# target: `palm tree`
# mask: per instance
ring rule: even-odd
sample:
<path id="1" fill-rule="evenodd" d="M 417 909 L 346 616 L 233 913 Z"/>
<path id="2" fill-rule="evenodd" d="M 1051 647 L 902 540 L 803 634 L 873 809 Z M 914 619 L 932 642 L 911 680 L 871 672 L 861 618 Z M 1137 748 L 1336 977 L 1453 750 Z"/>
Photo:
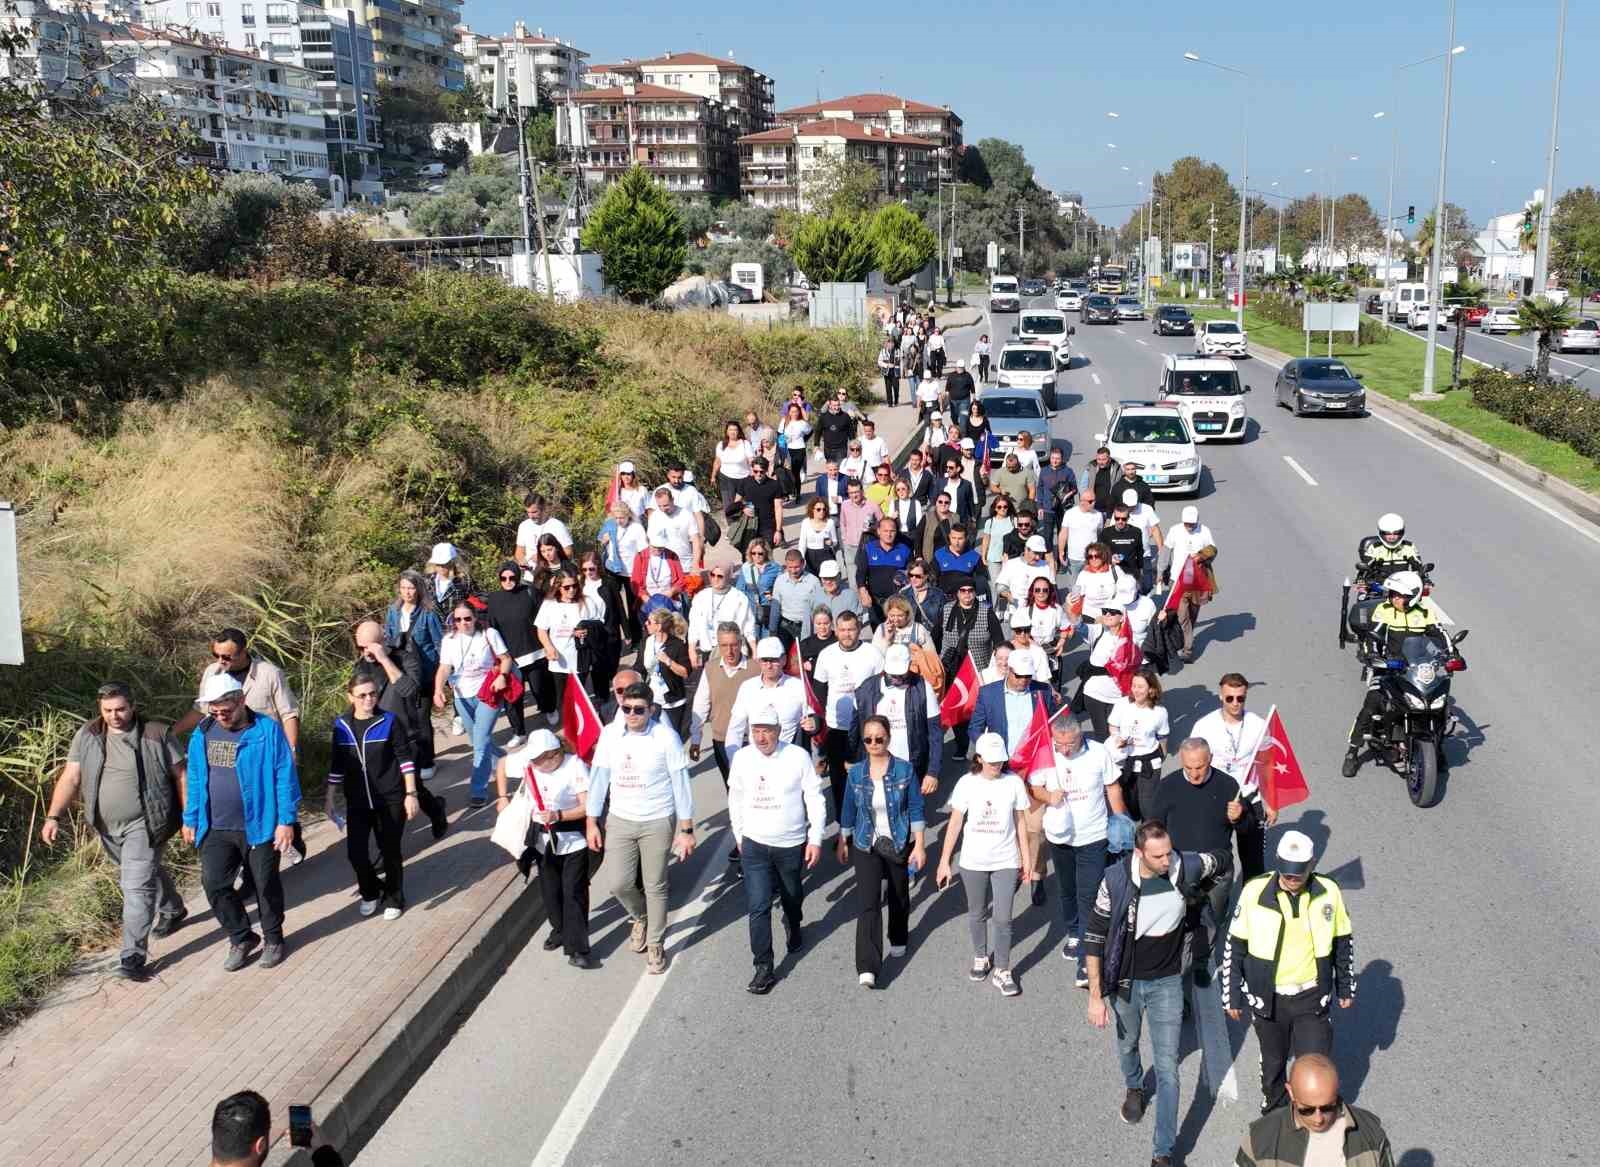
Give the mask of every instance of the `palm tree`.
<path id="1" fill-rule="evenodd" d="M 1571 307 L 1565 302 L 1558 303 L 1544 297 L 1530 297 L 1521 300 L 1518 310 L 1519 331 L 1536 333 L 1537 339 L 1536 362 L 1536 374 L 1540 380 L 1547 379 L 1555 333 L 1571 326 L 1575 318 Z"/>
<path id="2" fill-rule="evenodd" d="M 1344 283 L 1339 277 L 1327 272 L 1317 272 L 1309 275 L 1304 279 L 1303 284 L 1308 297 L 1313 300 L 1332 300 Z"/>

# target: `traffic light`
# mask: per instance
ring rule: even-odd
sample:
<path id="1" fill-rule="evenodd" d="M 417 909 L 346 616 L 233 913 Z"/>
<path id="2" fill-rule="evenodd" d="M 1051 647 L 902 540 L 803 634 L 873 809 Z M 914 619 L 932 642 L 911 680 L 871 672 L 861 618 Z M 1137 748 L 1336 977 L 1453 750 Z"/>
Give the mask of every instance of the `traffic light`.
<path id="1" fill-rule="evenodd" d="M 1415 205 L 1408 205 L 1407 218 L 1408 224 L 1415 224 Z"/>

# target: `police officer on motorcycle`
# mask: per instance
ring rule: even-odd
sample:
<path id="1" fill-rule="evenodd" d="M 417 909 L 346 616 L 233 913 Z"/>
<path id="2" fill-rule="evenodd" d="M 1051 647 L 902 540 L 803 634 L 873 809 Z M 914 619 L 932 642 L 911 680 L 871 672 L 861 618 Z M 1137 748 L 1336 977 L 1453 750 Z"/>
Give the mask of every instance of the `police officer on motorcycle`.
<path id="1" fill-rule="evenodd" d="M 1410 636 L 1427 636 L 1448 652 L 1454 651 L 1433 610 L 1419 602 L 1423 591 L 1423 580 L 1416 571 L 1406 570 L 1391 574 L 1382 584 L 1387 597 L 1375 605 L 1371 614 L 1372 627 L 1365 648 L 1375 656 L 1392 657 L 1403 641 Z M 1392 714 L 1384 709 L 1384 698 L 1376 678 L 1370 682 L 1362 707 L 1353 725 L 1341 772 L 1346 777 L 1354 777 L 1359 768 L 1358 752 L 1366 731 L 1379 729 Z M 1441 754 L 1441 769 L 1445 762 Z"/>
<path id="2" fill-rule="evenodd" d="M 1358 559 L 1360 567 L 1365 568 L 1387 565 L 1394 569 L 1407 567 L 1417 571 L 1422 565 L 1419 551 L 1413 543 L 1405 538 L 1405 522 L 1401 515 L 1391 512 L 1379 517 L 1377 534 L 1364 537 L 1358 547 Z"/>

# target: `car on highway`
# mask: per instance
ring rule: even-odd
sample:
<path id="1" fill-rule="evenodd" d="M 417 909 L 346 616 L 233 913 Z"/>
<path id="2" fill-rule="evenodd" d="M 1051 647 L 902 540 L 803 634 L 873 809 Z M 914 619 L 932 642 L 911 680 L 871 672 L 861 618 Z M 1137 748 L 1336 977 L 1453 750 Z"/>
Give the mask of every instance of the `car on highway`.
<path id="1" fill-rule="evenodd" d="M 1178 406 L 1142 401 L 1121 401 L 1113 410 L 1104 433 L 1094 435 L 1096 442 L 1107 446 L 1114 463 L 1136 462 L 1140 465 L 1139 475 L 1155 492 L 1198 494 L 1204 469 L 1196 441 Z"/>
<path id="2" fill-rule="evenodd" d="M 1056 309 L 1064 311 L 1081 311 L 1083 297 L 1081 291 L 1068 287 L 1056 292 L 1054 300 Z"/>
<path id="3" fill-rule="evenodd" d="M 1220 355 L 1239 358 L 1248 358 L 1248 333 L 1234 320 L 1208 320 L 1201 323 L 1197 341 L 1197 350 L 1202 355 Z"/>
<path id="4" fill-rule="evenodd" d="M 1020 343 L 1046 343 L 1052 347 L 1058 368 L 1068 368 L 1071 362 L 1070 337 L 1075 335 L 1075 329 L 1069 325 L 1065 312 L 1052 309 L 1024 309 L 1020 315 L 1019 324 L 1012 331 Z"/>
<path id="5" fill-rule="evenodd" d="M 1054 348 L 1048 343 L 1011 342 L 1002 347 L 995 368 L 996 383 L 999 388 L 1029 389 L 1038 392 L 1045 409 L 1053 413 L 1057 408 L 1057 369 Z"/>
<path id="6" fill-rule="evenodd" d="M 1086 324 L 1101 323 L 1115 324 L 1118 319 L 1117 303 L 1108 295 L 1096 293 L 1083 297 L 1080 319 Z"/>
<path id="7" fill-rule="evenodd" d="M 1519 331 L 1521 326 L 1518 308 L 1506 306 L 1496 306 L 1488 309 L 1479 326 L 1485 334 L 1495 334 Z"/>
<path id="8" fill-rule="evenodd" d="M 1016 447 L 1019 435 L 1026 431 L 1032 435 L 1034 450 L 1048 450 L 1050 442 L 1048 413 L 1037 392 L 1031 390 L 1016 388 L 988 388 L 979 392 L 977 398 L 996 441 L 996 448 L 1002 456 Z"/>
<path id="9" fill-rule="evenodd" d="M 1195 322 L 1188 309 L 1180 305 L 1169 305 L 1159 306 L 1152 318 L 1152 332 L 1157 335 L 1195 335 Z"/>
<path id="10" fill-rule="evenodd" d="M 1556 352 L 1567 352 L 1580 351 L 1600 354 L 1600 323 L 1591 318 L 1583 318 L 1575 321 L 1571 327 L 1556 332 L 1553 346 Z"/>
<path id="11" fill-rule="evenodd" d="M 1275 405 L 1290 408 L 1296 417 L 1314 413 L 1325 413 L 1343 415 L 1366 415 L 1366 392 L 1362 383 L 1341 360 L 1319 357 L 1315 358 L 1295 358 L 1285 363 L 1277 377 L 1274 391 Z"/>
<path id="12" fill-rule="evenodd" d="M 1116 316 L 1118 320 L 1142 320 L 1146 318 L 1144 306 L 1138 297 L 1133 295 L 1123 295 L 1116 298 Z"/>
<path id="13" fill-rule="evenodd" d="M 1019 311 L 1021 306 L 1019 282 L 1014 276 L 995 276 L 990 283 L 989 311 L 1012 313 Z"/>
<path id="14" fill-rule="evenodd" d="M 1459 308 L 1458 319 L 1469 327 L 1480 327 L 1484 316 L 1488 313 L 1488 308 L 1483 306 L 1473 305 Z"/>
<path id="15" fill-rule="evenodd" d="M 1175 405 L 1182 413 L 1192 432 L 1203 440 L 1244 440 L 1248 430 L 1248 413 L 1244 397 L 1251 389 L 1242 384 L 1237 368 L 1232 360 L 1193 353 L 1169 353 L 1164 356 L 1161 382 L 1157 387 L 1160 403 Z"/>
<path id="16" fill-rule="evenodd" d="M 1406 328 L 1413 331 L 1426 330 L 1429 326 L 1431 316 L 1437 315 L 1438 319 L 1434 325 L 1436 329 L 1443 328 L 1449 319 L 1448 307 L 1435 315 L 1427 301 L 1413 302 L 1406 310 L 1403 317 Z"/>
<path id="17" fill-rule="evenodd" d="M 1035 297 L 1046 294 L 1048 287 L 1044 281 L 1039 279 L 1026 279 L 1021 282 L 1021 292 L 1024 296 Z"/>

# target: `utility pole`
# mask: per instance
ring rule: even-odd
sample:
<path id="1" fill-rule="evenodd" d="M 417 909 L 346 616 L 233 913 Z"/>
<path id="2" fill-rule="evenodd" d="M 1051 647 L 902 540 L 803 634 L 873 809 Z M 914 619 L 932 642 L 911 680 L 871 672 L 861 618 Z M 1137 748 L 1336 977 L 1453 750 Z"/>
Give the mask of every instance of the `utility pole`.
<path id="1" fill-rule="evenodd" d="M 1026 276 L 1025 224 L 1024 210 L 1020 205 L 1018 211 L 1019 253 L 1019 279 Z"/>
<path id="2" fill-rule="evenodd" d="M 1213 201 L 1210 205 L 1210 210 L 1208 223 L 1210 235 L 1210 242 L 1208 250 L 1208 270 L 1207 293 L 1208 298 L 1213 294 L 1214 286 L 1216 218 L 1215 211 L 1215 204 Z"/>
<path id="3" fill-rule="evenodd" d="M 1438 327 L 1440 308 L 1440 276 L 1445 237 L 1444 221 L 1450 115 L 1454 54 L 1448 52 L 1455 43 L 1456 1 L 1449 0 L 1449 38 L 1445 60 L 1443 106 L 1441 121 L 1441 143 L 1436 198 L 1436 207 L 1428 295 L 1429 310 L 1422 392 L 1414 396 L 1424 399 L 1438 399 L 1434 389 Z"/>
<path id="4" fill-rule="evenodd" d="M 1564 68 L 1564 46 L 1567 0 L 1561 0 L 1558 24 L 1558 36 L 1550 137 L 1547 159 L 1547 173 L 1537 237 L 1534 278 L 1534 295 L 1541 295 L 1545 292 L 1548 274 L 1550 230 L 1553 209 L 1555 168 L 1557 154 L 1560 99 Z"/>

